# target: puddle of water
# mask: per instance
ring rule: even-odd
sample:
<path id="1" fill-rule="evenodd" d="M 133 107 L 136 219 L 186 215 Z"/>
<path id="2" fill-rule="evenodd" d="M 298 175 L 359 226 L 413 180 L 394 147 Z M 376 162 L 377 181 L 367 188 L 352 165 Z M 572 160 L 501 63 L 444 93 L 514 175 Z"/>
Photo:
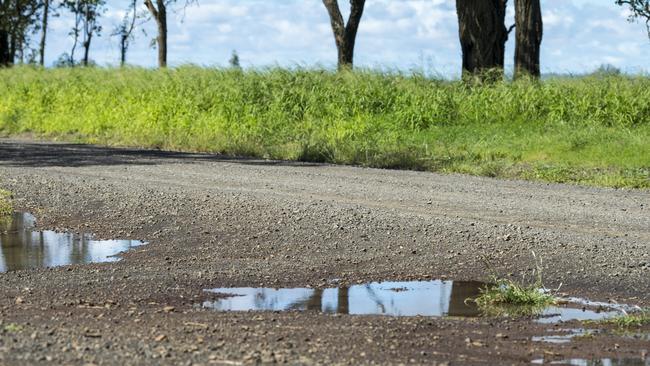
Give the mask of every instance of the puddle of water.
<path id="1" fill-rule="evenodd" d="M 471 317 L 481 316 L 481 312 L 473 302 L 465 300 L 479 295 L 484 283 L 473 281 L 464 282 L 436 280 L 432 281 L 388 282 L 376 282 L 348 287 L 342 287 L 321 289 L 301 288 L 218 288 L 205 291 L 217 294 L 223 297 L 205 302 L 201 306 L 218 311 L 318 311 L 324 313 L 336 313 L 358 315 L 423 316 L 448 316 Z M 573 320 L 598 320 L 620 315 L 620 312 L 610 309 L 603 311 L 600 307 L 594 310 L 585 307 L 577 308 L 569 306 L 553 306 L 544 310 L 535 321 L 542 323 L 554 323 Z"/>
<path id="2" fill-rule="evenodd" d="M 637 359 L 629 358 L 613 359 L 609 358 L 599 359 L 577 359 L 579 358 L 562 360 L 546 360 L 542 358 L 538 359 L 532 360 L 532 364 L 564 365 L 585 366 L 650 366 L 650 359 Z"/>
<path id="3" fill-rule="evenodd" d="M 119 260 L 117 254 L 147 243 L 137 240 L 93 240 L 92 234 L 83 234 L 59 233 L 52 231 L 32 231 L 36 221 L 33 215 L 26 213 L 15 213 L 11 221 L 7 224 L 0 226 L 0 272 L 41 267 L 49 267 L 73 264 L 78 264 L 102 262 L 110 262 Z"/>
<path id="4" fill-rule="evenodd" d="M 324 313 L 334 313 L 360 315 L 420 316 L 450 316 L 475 317 L 481 314 L 476 305 L 464 300 L 478 295 L 482 283 L 476 282 L 439 281 L 389 282 L 376 282 L 348 287 L 328 288 L 324 289 L 294 288 L 275 289 L 269 288 L 218 288 L 205 291 L 225 296 L 213 301 L 205 301 L 201 306 L 218 311 L 318 311 Z"/>
<path id="5" fill-rule="evenodd" d="M 602 320 L 622 315 L 620 311 L 609 309 L 606 310 L 601 308 L 592 309 L 588 308 L 576 308 L 568 306 L 566 307 L 553 306 L 544 310 L 536 321 L 540 323 L 546 324 L 571 321 L 575 320 L 584 321 L 592 320 L 593 321 Z"/>
<path id="6" fill-rule="evenodd" d="M 533 336 L 531 341 L 537 342 L 541 342 L 552 343 L 557 344 L 570 343 L 573 338 L 581 336 L 587 336 L 591 335 L 595 333 L 595 331 L 583 329 L 556 329 L 552 330 L 549 330 L 549 332 L 556 333 L 563 333 L 561 334 L 551 334 L 540 336 Z"/>

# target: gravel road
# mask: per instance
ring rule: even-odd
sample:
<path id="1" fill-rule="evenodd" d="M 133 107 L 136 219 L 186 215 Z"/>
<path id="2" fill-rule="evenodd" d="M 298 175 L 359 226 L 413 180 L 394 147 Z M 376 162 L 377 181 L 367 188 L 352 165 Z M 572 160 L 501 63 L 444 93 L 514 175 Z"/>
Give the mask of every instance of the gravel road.
<path id="1" fill-rule="evenodd" d="M 605 335 L 560 345 L 530 342 L 531 335 L 547 330 L 529 321 L 485 318 L 477 320 L 326 315 L 315 313 L 216 313 L 195 307 L 208 296 L 202 289 L 228 286 L 323 287 L 336 277 L 345 285 L 368 281 L 442 278 L 457 280 L 484 280 L 491 274 L 528 280 L 541 260 L 545 285 L 572 296 L 650 306 L 650 191 L 594 188 L 405 171 L 235 158 L 220 156 L 5 139 L 0 141 L 0 186 L 14 193 L 16 208 L 34 213 L 40 228 L 92 232 L 102 238 L 137 238 L 150 243 L 125 254 L 120 262 L 18 271 L 0 274 L 0 317 L 1 321 L 0 364 L 35 363 L 90 364 L 228 364 L 282 362 L 294 364 L 432 364 L 529 363 L 534 359 L 562 359 L 580 357 L 637 357 L 650 348 L 643 340 Z"/>

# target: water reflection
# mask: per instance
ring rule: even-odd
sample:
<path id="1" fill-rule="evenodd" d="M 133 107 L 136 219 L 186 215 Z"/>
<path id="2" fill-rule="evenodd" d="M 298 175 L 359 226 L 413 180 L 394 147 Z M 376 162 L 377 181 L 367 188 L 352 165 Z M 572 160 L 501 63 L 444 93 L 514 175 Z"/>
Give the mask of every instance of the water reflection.
<path id="1" fill-rule="evenodd" d="M 210 292 L 230 295 L 213 301 L 203 302 L 203 307 L 221 311 L 272 311 L 307 310 L 334 313 L 359 315 L 424 316 L 461 316 L 470 317 L 479 316 L 480 312 L 474 303 L 465 301 L 465 299 L 478 296 L 481 282 L 438 281 L 390 282 L 377 282 L 347 287 L 320 289 L 298 288 L 275 289 L 269 288 L 221 288 L 206 290 Z"/>
<path id="2" fill-rule="evenodd" d="M 546 360 L 542 358 L 540 359 L 536 359 L 531 362 L 533 364 L 563 365 L 584 366 L 650 366 L 650 359 L 643 359 L 625 358 L 615 359 L 611 358 L 597 359 L 581 359 L 551 360 Z"/>
<path id="3" fill-rule="evenodd" d="M 551 323 L 566 322 L 574 320 L 585 321 L 596 321 L 616 317 L 622 314 L 620 311 L 611 309 L 606 310 L 599 308 L 594 309 L 569 307 L 557 307 L 553 306 L 544 310 L 536 322 L 549 324 Z"/>
<path id="4" fill-rule="evenodd" d="M 425 316 L 438 316 L 474 317 L 482 315 L 481 311 L 471 299 L 479 295 L 484 283 L 476 281 L 435 281 L 387 282 L 376 282 L 348 287 L 318 289 L 304 288 L 221 288 L 205 290 L 209 292 L 219 294 L 221 298 L 201 303 L 202 307 L 220 311 L 317 311 L 325 313 L 334 313 L 358 315 Z M 540 310 L 535 320 L 540 323 L 556 323 L 577 320 L 601 320 L 621 315 L 620 309 L 612 308 L 589 308 L 585 306 L 575 307 L 587 301 L 583 299 L 580 303 L 563 306 L 553 306 Z"/>
<path id="5" fill-rule="evenodd" d="M 32 231 L 35 224 L 35 218 L 27 213 L 15 213 L 12 219 L 8 222 L 0 225 L 0 272 L 40 267 L 45 267 L 96 262 L 108 262 L 120 260 L 116 255 L 131 248 L 145 244 L 144 242 L 137 240 L 93 240 L 91 234 L 83 234 L 59 233 L 51 231 Z"/>

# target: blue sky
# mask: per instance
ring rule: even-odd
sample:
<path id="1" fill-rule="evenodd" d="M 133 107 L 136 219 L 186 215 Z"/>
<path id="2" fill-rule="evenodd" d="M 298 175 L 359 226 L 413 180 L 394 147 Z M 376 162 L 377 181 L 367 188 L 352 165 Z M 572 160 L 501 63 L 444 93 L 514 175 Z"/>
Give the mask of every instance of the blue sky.
<path id="1" fill-rule="evenodd" d="M 181 5 L 173 5 L 169 15 L 169 61 L 171 65 L 192 63 L 209 66 L 226 65 L 232 51 L 237 49 L 244 67 L 256 67 L 272 65 L 333 66 L 336 61 L 336 52 L 327 14 L 320 0 L 199 0 L 199 4 L 183 10 Z M 358 34 L 355 63 L 365 67 L 406 70 L 417 69 L 446 76 L 457 76 L 460 70 L 460 56 L 454 0 L 367 0 L 365 13 Z M 578 73 L 590 71 L 602 64 L 612 64 L 630 73 L 650 71 L 650 43 L 642 23 L 628 23 L 626 10 L 613 4 L 614 0 L 542 0 L 545 29 L 541 62 L 543 72 Z M 122 18 L 127 0 L 107 0 L 107 9 L 101 22 L 104 29 L 92 45 L 91 58 L 100 64 L 117 64 L 119 58 L 118 39 L 109 35 Z M 145 66 L 156 66 L 156 52 L 150 45 L 155 33 L 154 23 L 150 22 L 139 29 L 128 57 L 129 63 Z M 72 42 L 68 35 L 72 20 L 67 13 L 51 21 L 46 63 L 50 64 L 63 52 L 69 51 Z M 507 46 L 507 66 L 511 67 L 514 46 L 511 40 Z M 507 23 L 512 23 L 513 9 L 510 3 Z M 339 0 L 347 14 L 348 1 Z"/>

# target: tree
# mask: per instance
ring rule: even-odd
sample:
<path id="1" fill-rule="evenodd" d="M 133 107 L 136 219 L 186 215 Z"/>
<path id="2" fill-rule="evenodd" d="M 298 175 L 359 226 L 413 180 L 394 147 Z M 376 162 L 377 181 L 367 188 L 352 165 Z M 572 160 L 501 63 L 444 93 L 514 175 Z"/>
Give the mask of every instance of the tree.
<path id="1" fill-rule="evenodd" d="M 37 24 L 39 13 L 42 3 L 38 0 L 0 0 L 0 66 L 11 66 L 17 59 L 24 60 L 24 51 L 29 48 L 30 39 L 30 35 L 38 29 Z"/>
<path id="2" fill-rule="evenodd" d="M 98 23 L 98 19 L 103 11 L 105 0 L 64 0 L 63 6 L 69 10 L 75 17 L 74 25 L 69 34 L 73 37 L 73 44 L 70 55 L 70 60 L 71 64 L 75 64 L 74 56 L 80 35 L 82 38 L 82 45 L 84 49 L 84 53 L 81 65 L 88 66 L 89 62 L 89 53 L 92 40 L 95 35 L 99 36 L 103 27 Z"/>
<path id="3" fill-rule="evenodd" d="M 155 0 L 155 5 L 152 0 L 144 0 L 144 3 L 157 24 L 158 34 L 156 41 L 158 49 L 158 63 L 160 68 L 163 68 L 167 66 L 167 36 L 168 32 L 167 23 L 167 7 L 172 3 L 174 3 L 178 0 Z M 185 0 L 184 8 L 188 6 L 192 3 L 199 2 L 196 0 Z"/>
<path id="4" fill-rule="evenodd" d="M 132 34 L 135 27 L 136 20 L 138 16 L 137 13 L 137 0 L 131 0 L 128 10 L 125 15 L 123 19 L 121 24 L 116 28 L 112 35 L 115 36 L 119 36 L 120 42 L 120 65 L 123 66 L 126 64 L 126 55 L 131 42 L 133 38 Z"/>
<path id="5" fill-rule="evenodd" d="M 462 61 L 463 77 L 474 76 L 482 80 L 494 80 L 500 78 L 503 74 L 505 51 L 505 46 L 508 36 L 508 31 L 504 25 L 507 0 L 456 0 L 456 4 L 459 27 L 459 35 L 462 52 Z"/>
<path id="6" fill-rule="evenodd" d="M 515 0 L 515 21 L 516 31 L 515 66 L 515 72 L 514 77 L 517 78 L 526 75 L 536 78 L 540 78 L 540 51 L 543 33 L 543 23 L 541 9 L 540 0 Z"/>
<path id="7" fill-rule="evenodd" d="M 152 0 L 144 0 L 144 3 L 154 19 L 157 25 L 158 31 L 157 41 L 158 53 L 158 63 L 160 68 L 165 68 L 167 65 L 167 6 L 170 1 L 160 0 L 155 0 L 157 4 L 153 4 Z"/>
<path id="8" fill-rule="evenodd" d="M 50 0 L 43 0 L 43 10 L 42 14 L 41 33 L 41 37 L 39 51 L 39 65 L 44 66 L 45 51 L 47 32 L 49 12 L 50 12 Z"/>
<path id="9" fill-rule="evenodd" d="M 240 60 L 239 56 L 236 50 L 233 50 L 232 53 L 230 60 L 229 58 L 229 63 L 232 69 L 241 69 Z"/>
<path id="10" fill-rule="evenodd" d="M 328 12 L 333 32 L 338 53 L 338 66 L 339 70 L 346 69 L 353 69 L 354 49 L 358 30 L 361 18 L 363 14 L 365 4 L 365 0 L 350 0 L 350 14 L 347 23 L 345 23 L 338 4 L 338 0 L 322 0 Z"/>
<path id="11" fill-rule="evenodd" d="M 623 6 L 627 6 L 632 11 L 632 15 L 630 17 L 630 21 L 632 21 L 639 18 L 643 18 L 645 22 L 649 39 L 650 37 L 650 0 L 616 0 L 616 4 Z"/>

